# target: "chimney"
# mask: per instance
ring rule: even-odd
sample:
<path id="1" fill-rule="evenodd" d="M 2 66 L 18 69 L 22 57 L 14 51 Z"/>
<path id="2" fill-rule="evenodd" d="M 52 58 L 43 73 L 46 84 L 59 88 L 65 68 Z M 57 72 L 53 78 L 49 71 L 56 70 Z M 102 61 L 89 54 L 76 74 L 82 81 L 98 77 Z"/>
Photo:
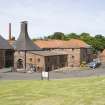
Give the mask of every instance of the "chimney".
<path id="1" fill-rule="evenodd" d="M 19 31 L 23 34 L 28 34 L 27 29 L 27 21 L 22 21 L 21 24 L 21 31 Z"/>
<path id="2" fill-rule="evenodd" d="M 13 39 L 12 38 L 11 33 L 11 23 L 9 23 L 9 40 Z"/>
<path id="3" fill-rule="evenodd" d="M 28 21 L 22 21 L 21 24 L 20 30 L 20 34 L 18 38 L 15 43 L 15 49 L 19 51 L 36 51 L 41 50 L 37 45 L 33 43 L 33 42 L 30 38 L 27 31 L 27 25 L 28 27 L 27 22 Z"/>

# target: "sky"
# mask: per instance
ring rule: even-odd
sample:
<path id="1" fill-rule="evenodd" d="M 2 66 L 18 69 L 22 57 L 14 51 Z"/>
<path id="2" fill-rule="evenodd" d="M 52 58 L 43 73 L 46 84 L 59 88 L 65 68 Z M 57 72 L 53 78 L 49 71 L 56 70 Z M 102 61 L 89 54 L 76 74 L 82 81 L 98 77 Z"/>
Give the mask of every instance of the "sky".
<path id="1" fill-rule="evenodd" d="M 16 37 L 16 39 L 19 35 L 20 31 L 20 22 L 23 21 L 28 21 L 28 32 L 31 38 L 36 38 L 45 36 L 53 34 L 55 32 L 62 32 L 66 34 L 73 32 L 74 32 L 78 34 L 85 32 L 92 34 L 91 35 L 101 34 L 105 35 L 105 0 L 0 0 L 0 33 L 4 38 L 8 39 L 8 23 L 10 23 L 11 21 L 12 27 L 12 35 Z"/>

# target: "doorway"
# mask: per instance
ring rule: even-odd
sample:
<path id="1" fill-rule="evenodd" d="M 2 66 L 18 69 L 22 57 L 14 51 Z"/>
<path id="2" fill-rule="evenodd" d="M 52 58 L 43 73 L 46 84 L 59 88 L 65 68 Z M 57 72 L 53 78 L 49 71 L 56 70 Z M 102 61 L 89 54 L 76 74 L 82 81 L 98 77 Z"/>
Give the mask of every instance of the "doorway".
<path id="1" fill-rule="evenodd" d="M 23 60 L 22 59 L 18 59 L 17 64 L 17 68 L 21 69 L 22 67 L 23 69 Z"/>

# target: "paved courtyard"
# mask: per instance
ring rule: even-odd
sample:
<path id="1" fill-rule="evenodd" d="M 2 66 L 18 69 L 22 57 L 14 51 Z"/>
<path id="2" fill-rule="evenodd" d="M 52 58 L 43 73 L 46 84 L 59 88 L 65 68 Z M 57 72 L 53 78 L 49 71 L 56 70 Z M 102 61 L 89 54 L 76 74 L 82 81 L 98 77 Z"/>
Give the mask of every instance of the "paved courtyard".
<path id="1" fill-rule="evenodd" d="M 78 77 L 82 77 L 97 76 L 105 76 L 105 69 L 103 68 L 97 68 L 99 69 L 91 70 L 93 69 L 83 70 L 77 70 L 63 71 L 53 71 L 49 72 L 49 78 L 52 79 L 60 79 L 69 78 Z M 36 79 L 37 80 L 41 80 L 41 73 L 33 72 L 35 73 L 24 73 L 14 72 L 10 72 L 10 69 L 1 69 L 0 72 L 0 80 L 32 80 Z"/>

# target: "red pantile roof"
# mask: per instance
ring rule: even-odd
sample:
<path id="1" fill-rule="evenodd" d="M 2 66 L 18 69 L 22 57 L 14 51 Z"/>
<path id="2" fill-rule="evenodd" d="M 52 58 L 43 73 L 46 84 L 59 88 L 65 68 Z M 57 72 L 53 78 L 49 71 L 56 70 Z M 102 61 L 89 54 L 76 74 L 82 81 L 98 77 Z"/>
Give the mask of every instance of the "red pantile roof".
<path id="1" fill-rule="evenodd" d="M 33 42 L 36 44 L 41 48 L 89 48 L 90 46 L 83 41 L 81 40 L 76 39 L 72 39 L 68 41 L 60 40 L 38 40 Z"/>
<path id="2" fill-rule="evenodd" d="M 89 45 L 88 44 L 81 40 L 76 39 L 72 39 L 68 41 L 67 40 L 68 47 L 77 48 L 89 48 L 91 46 Z"/>

